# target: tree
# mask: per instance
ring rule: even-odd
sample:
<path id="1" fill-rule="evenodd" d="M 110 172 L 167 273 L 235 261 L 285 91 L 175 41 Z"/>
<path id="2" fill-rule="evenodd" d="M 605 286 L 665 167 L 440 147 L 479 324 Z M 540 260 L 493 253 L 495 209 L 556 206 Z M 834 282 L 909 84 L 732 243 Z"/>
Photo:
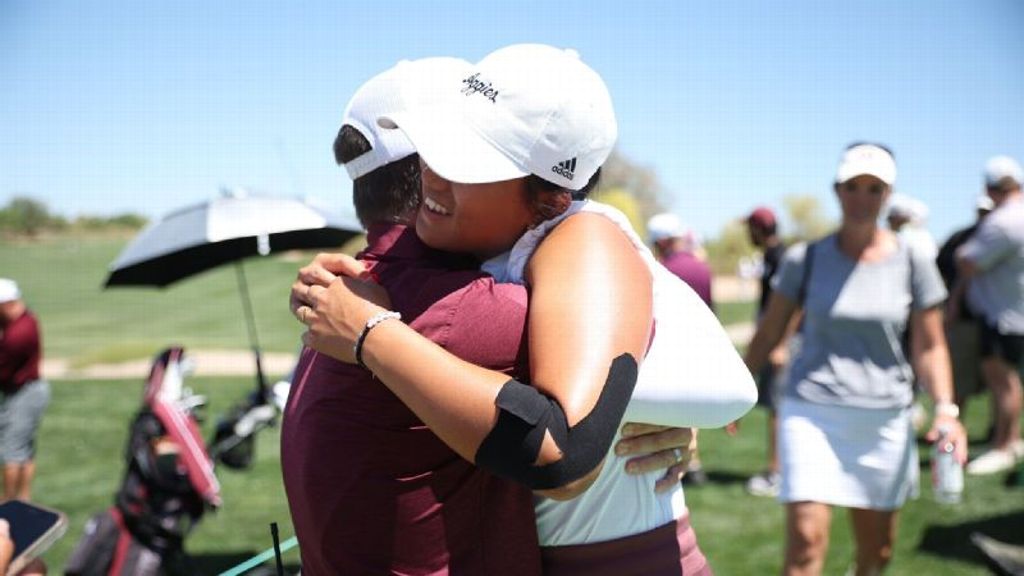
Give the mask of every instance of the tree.
<path id="1" fill-rule="evenodd" d="M 613 151 L 602 167 L 600 183 L 592 198 L 612 205 L 625 213 L 637 233 L 643 238 L 646 233 L 646 219 L 663 210 L 660 199 L 663 189 L 655 171 L 634 163 L 627 157 L 617 151 Z"/>
<path id="2" fill-rule="evenodd" d="M 723 275 L 736 275 L 741 259 L 749 257 L 754 254 L 755 250 L 749 239 L 749 235 L 745 224 L 738 221 L 730 221 L 722 230 L 717 238 L 708 241 L 705 245 L 708 255 L 708 260 L 714 272 Z"/>
<path id="3" fill-rule="evenodd" d="M 786 237 L 792 240 L 810 240 L 820 238 L 834 228 L 834 224 L 825 216 L 818 197 L 811 195 L 787 195 L 783 200 L 793 229 L 785 232 Z"/>
<path id="4" fill-rule="evenodd" d="M 19 196 L 12 199 L 0 212 L 0 229 L 12 233 L 21 235 L 34 236 L 51 224 L 52 218 L 45 204 L 29 197 Z"/>
<path id="5" fill-rule="evenodd" d="M 623 188 L 601 188 L 592 195 L 593 199 L 612 206 L 621 211 L 627 218 L 635 231 L 642 235 L 645 230 L 645 220 L 641 212 L 639 204 L 635 195 Z"/>

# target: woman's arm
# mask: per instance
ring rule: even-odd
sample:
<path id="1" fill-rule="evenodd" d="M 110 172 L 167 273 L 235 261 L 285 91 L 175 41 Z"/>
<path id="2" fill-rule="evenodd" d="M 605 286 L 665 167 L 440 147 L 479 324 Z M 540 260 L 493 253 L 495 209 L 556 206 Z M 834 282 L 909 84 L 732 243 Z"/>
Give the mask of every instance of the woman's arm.
<path id="1" fill-rule="evenodd" d="M 966 433 L 956 415 L 953 394 L 952 374 L 949 353 L 942 326 L 943 320 L 938 306 L 922 310 L 914 310 L 911 314 L 911 348 L 912 364 L 917 378 L 933 399 L 936 407 L 936 413 L 931 429 L 926 437 L 931 441 L 937 440 L 939 427 L 948 427 L 949 439 L 954 443 L 958 460 L 962 463 L 966 461 L 967 453 Z"/>
<path id="2" fill-rule="evenodd" d="M 797 303 L 776 290 L 771 295 L 766 309 L 745 354 L 744 361 L 752 374 L 757 374 L 768 360 L 771 352 L 776 348 L 786 335 L 792 319 L 798 308 Z"/>
<path id="3" fill-rule="evenodd" d="M 529 335 L 531 378 L 534 385 L 557 400 L 564 409 L 569 427 L 576 426 L 584 417 L 594 413 L 599 396 L 606 387 L 617 384 L 609 381 L 609 367 L 618 356 L 628 354 L 637 364 L 643 358 L 651 333 L 653 294 L 650 272 L 633 245 L 611 220 L 600 214 L 580 213 L 566 219 L 545 238 L 527 265 L 526 278 L 531 287 L 529 322 Z M 556 498 L 570 497 L 583 491 L 600 471 L 601 460 L 585 476 L 548 496 Z M 617 427 L 625 409 L 623 404 L 593 417 L 609 419 L 612 431 Z"/>

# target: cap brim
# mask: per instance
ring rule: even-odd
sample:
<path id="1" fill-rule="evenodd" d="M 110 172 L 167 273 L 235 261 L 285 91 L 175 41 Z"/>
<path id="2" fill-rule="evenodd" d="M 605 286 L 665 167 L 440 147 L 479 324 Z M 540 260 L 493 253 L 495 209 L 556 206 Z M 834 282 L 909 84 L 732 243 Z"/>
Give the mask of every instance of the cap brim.
<path id="1" fill-rule="evenodd" d="M 431 107 L 397 113 L 380 118 L 378 122 L 383 129 L 401 129 L 413 144 L 422 159 L 434 173 L 452 182 L 467 183 L 484 183 L 504 181 L 526 176 L 531 173 L 511 160 L 498 148 L 485 138 L 459 112 L 437 107 Z"/>
<path id="2" fill-rule="evenodd" d="M 862 168 L 858 168 L 842 170 L 837 174 L 836 183 L 842 184 L 858 176 L 871 176 L 876 178 L 887 185 L 892 186 L 896 179 L 890 174 L 885 174 L 883 170 L 877 170 L 870 168 Z"/>

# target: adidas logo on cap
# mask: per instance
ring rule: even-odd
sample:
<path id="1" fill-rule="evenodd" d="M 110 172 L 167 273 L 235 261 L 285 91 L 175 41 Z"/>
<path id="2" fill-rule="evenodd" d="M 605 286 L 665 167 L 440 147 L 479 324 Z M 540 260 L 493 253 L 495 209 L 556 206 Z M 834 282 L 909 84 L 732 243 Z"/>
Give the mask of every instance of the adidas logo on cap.
<path id="1" fill-rule="evenodd" d="M 574 158 L 560 162 L 551 168 L 552 172 L 556 173 L 566 178 L 571 181 L 573 178 L 577 162 L 577 158 Z"/>

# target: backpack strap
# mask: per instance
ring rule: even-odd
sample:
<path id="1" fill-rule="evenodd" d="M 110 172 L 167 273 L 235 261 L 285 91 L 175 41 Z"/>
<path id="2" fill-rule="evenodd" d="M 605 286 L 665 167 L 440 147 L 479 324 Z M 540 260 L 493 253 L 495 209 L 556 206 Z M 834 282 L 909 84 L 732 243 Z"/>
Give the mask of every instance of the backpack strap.
<path id="1" fill-rule="evenodd" d="M 808 287 L 812 271 L 816 242 L 809 242 L 806 247 L 804 260 L 803 273 L 797 296 L 797 304 L 802 308 L 804 307 L 807 295 Z"/>

